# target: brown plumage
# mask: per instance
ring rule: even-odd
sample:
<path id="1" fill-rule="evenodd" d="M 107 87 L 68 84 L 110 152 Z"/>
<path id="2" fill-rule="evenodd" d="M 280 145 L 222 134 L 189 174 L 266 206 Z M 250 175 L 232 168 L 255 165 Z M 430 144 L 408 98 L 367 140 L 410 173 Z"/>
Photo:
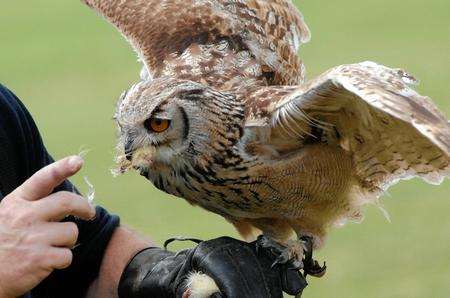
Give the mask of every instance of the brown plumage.
<path id="1" fill-rule="evenodd" d="M 298 236 L 311 235 L 316 247 L 321 245 L 330 226 L 361 217 L 361 205 L 375 201 L 391 185 L 402 179 L 420 177 L 428 182 L 437 184 L 450 175 L 450 127 L 446 118 L 427 97 L 421 96 L 408 86 L 416 80 L 402 70 L 389 68 L 370 62 L 339 66 L 309 82 L 304 83 L 304 67 L 297 54 L 300 45 L 310 39 L 309 31 L 300 14 L 290 1 L 278 0 L 148 0 L 83 0 L 117 27 L 135 48 L 144 64 L 142 80 L 125 93 L 118 105 L 116 117 L 120 129 L 119 156 L 120 171 L 136 168 L 160 189 L 223 216 L 235 225 L 242 234 L 249 237 L 255 227 L 281 243 L 287 243 L 295 231 Z M 157 133 L 150 125 L 152 121 L 170 123 L 166 130 Z"/>

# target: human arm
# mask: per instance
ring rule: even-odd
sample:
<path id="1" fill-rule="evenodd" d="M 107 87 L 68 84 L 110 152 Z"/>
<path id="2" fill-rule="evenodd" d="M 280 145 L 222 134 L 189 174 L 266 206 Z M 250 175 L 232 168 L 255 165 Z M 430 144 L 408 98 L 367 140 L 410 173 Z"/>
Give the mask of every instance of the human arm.
<path id="1" fill-rule="evenodd" d="M 82 165 L 82 160 L 75 156 L 61 160 L 42 169 L 35 174 L 1 201 L 0 210 L 0 298 L 8 298 L 21 296 L 39 284 L 55 270 L 69 267 L 72 262 L 73 255 L 71 249 L 75 245 L 78 235 L 78 227 L 72 222 L 59 222 L 69 214 L 87 220 L 95 217 L 95 210 L 86 200 L 74 193 L 62 192 L 51 194 L 54 188 L 67 178 L 78 172 Z"/>
<path id="2" fill-rule="evenodd" d="M 71 265 L 73 257 L 71 250 L 76 243 L 79 232 L 77 226 L 71 222 L 58 222 L 69 215 L 76 216 L 81 219 L 88 220 L 95 216 L 95 210 L 86 200 L 77 194 L 64 191 L 52 194 L 53 189 L 81 168 L 82 160 L 75 156 L 54 163 L 40 170 L 23 184 L 3 199 L 0 208 L 0 298 L 16 297 L 22 295 L 38 285 L 55 270 L 65 269 Z M 149 241 L 126 228 L 120 227 L 115 230 L 104 255 L 98 278 L 93 283 L 88 292 L 88 297 L 117 297 L 117 287 L 120 277 L 125 266 L 136 252 L 150 245 Z"/>
<path id="3" fill-rule="evenodd" d="M 9 90 L 0 84 L 0 199 L 14 191 L 31 176 L 42 168 L 53 163 L 52 157 L 48 154 L 32 117 L 20 100 Z M 55 270 L 32 291 L 32 297 L 82 297 L 91 283 L 97 278 L 106 248 L 114 232 L 119 225 L 119 217 L 110 214 L 104 209 L 97 205 L 95 219 L 87 221 L 76 217 L 67 217 L 62 221 L 74 223 L 78 230 L 78 237 L 76 245 L 72 250 L 73 258 L 71 265 L 67 269 Z M 68 180 L 64 180 L 51 192 L 77 192 L 75 188 Z M 124 268 L 117 268 L 118 273 Z M 14 271 L 14 265 L 9 271 Z"/>
<path id="4" fill-rule="evenodd" d="M 117 290 L 120 278 L 125 267 L 136 253 L 149 246 L 153 246 L 152 242 L 127 227 L 122 226 L 117 228 L 114 232 L 106 250 L 103 258 L 98 277 L 90 286 L 86 297 L 90 298 L 101 297 L 117 297 L 118 295 Z"/>

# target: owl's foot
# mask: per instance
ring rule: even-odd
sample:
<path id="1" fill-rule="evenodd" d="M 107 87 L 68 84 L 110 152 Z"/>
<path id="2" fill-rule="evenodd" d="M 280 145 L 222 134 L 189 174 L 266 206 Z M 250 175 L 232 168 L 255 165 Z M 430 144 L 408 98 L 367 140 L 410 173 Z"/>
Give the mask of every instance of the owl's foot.
<path id="1" fill-rule="evenodd" d="M 303 237 L 299 240 L 290 240 L 285 244 L 281 244 L 269 237 L 262 235 L 257 238 L 257 247 L 268 250 L 273 254 L 277 256 L 275 262 L 271 265 L 274 266 L 281 264 L 287 264 L 290 268 L 298 270 L 303 269 L 305 276 L 310 275 L 316 277 L 322 277 L 326 271 L 326 265 L 321 267 L 317 261 L 313 259 L 313 241 L 311 237 Z"/>
<path id="2" fill-rule="evenodd" d="M 313 259 L 313 238 L 308 236 L 303 236 L 300 241 L 304 242 L 305 247 L 305 251 L 303 260 L 305 277 L 306 275 L 310 275 L 319 278 L 324 276 L 326 272 L 327 267 L 325 261 L 323 266 L 319 266 L 321 265 L 317 261 Z"/>
<path id="3" fill-rule="evenodd" d="M 291 240 L 286 244 L 281 244 L 273 239 L 264 235 L 260 235 L 257 240 L 257 249 L 265 249 L 269 251 L 276 256 L 275 262 L 271 265 L 273 267 L 279 264 L 288 265 L 291 269 L 295 269 L 299 270 L 304 268 L 302 259 L 304 254 L 305 247 L 301 241 L 295 241 Z"/>

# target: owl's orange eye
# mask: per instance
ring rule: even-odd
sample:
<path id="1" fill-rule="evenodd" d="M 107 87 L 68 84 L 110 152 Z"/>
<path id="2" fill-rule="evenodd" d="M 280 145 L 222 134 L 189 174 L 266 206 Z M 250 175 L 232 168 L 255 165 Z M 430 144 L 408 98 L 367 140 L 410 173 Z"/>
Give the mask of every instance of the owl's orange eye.
<path id="1" fill-rule="evenodd" d="M 165 131 L 169 128 L 170 124 L 170 120 L 157 118 L 151 118 L 147 120 L 146 120 L 144 124 L 145 124 L 146 128 L 153 132 L 160 133 L 164 132 Z"/>

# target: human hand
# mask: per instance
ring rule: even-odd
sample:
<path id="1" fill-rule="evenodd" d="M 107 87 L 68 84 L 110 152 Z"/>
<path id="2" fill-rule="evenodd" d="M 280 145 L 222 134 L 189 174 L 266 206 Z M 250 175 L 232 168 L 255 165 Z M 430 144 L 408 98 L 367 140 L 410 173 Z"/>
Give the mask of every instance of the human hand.
<path id="1" fill-rule="evenodd" d="M 197 247 L 176 253 L 157 248 L 149 248 L 136 255 L 124 271 L 119 287 L 119 297 L 124 298 L 166 297 L 201 298 L 212 297 L 243 298 L 281 298 L 284 292 L 293 295 L 301 294 L 303 290 L 307 285 L 305 278 L 296 270 L 292 270 L 282 265 L 272 266 L 275 260 L 275 256 L 262 249 L 258 251 L 256 242 L 248 243 L 226 237 L 222 237 L 217 239 L 201 242 Z"/>
<path id="2" fill-rule="evenodd" d="M 58 222 L 70 215 L 89 220 L 95 216 L 95 209 L 83 198 L 75 193 L 61 192 L 51 194 L 53 190 L 65 180 L 79 171 L 83 164 L 83 160 L 77 156 L 72 156 L 56 162 L 40 170 L 0 202 L 0 298 L 19 297 L 34 288 L 54 270 L 67 268 L 72 263 L 72 253 L 71 249 L 76 243 L 78 235 L 78 228 L 73 222 Z"/>

